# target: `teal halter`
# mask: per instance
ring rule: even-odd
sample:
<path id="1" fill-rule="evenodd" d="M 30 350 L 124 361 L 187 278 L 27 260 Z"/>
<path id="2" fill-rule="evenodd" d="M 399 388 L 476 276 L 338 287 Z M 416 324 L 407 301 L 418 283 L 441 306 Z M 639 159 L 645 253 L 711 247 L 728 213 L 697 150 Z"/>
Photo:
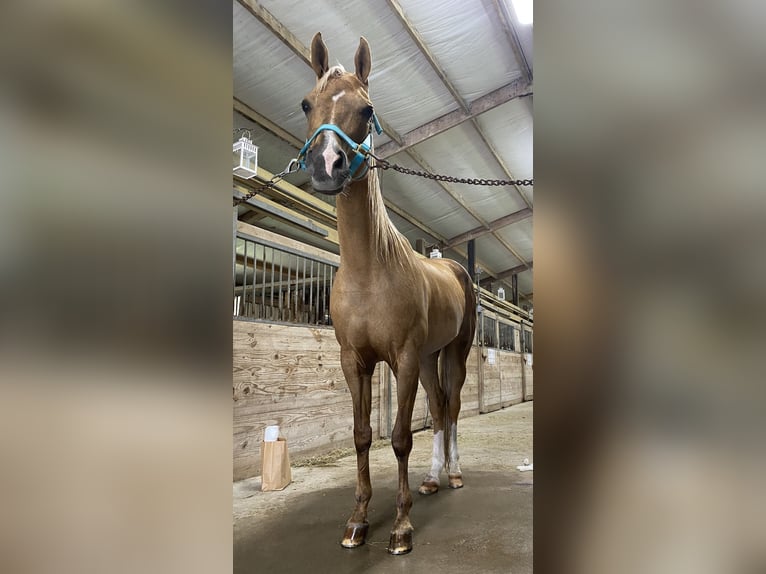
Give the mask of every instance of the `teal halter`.
<path id="1" fill-rule="evenodd" d="M 326 131 L 331 131 L 335 133 L 347 143 L 355 154 L 349 166 L 349 173 L 352 180 L 358 180 L 362 178 L 366 175 L 369 165 L 365 163 L 363 171 L 355 175 L 355 173 L 366 159 L 370 151 L 372 143 L 372 126 L 379 135 L 383 132 L 375 113 L 373 113 L 368 128 L 368 136 L 360 143 L 355 142 L 336 125 L 332 124 L 323 124 L 319 126 L 313 134 L 306 142 L 299 152 L 298 157 L 298 162 L 300 169 L 306 171 L 305 156 L 311 143 L 316 139 L 321 132 Z"/>

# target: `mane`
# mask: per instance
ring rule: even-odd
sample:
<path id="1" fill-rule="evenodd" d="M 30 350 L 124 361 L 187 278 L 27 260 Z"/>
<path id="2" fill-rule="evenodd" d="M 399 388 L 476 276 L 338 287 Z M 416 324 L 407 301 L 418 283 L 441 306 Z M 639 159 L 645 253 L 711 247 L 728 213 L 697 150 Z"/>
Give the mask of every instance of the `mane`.
<path id="1" fill-rule="evenodd" d="M 346 72 L 345 68 L 339 64 L 329 68 L 322 77 L 318 80 L 317 85 L 317 90 L 320 92 L 324 91 L 328 82 L 331 77 L 338 76 Z"/>
<path id="2" fill-rule="evenodd" d="M 394 226 L 388 217 L 380 188 L 378 169 L 368 169 L 368 196 L 372 221 L 372 232 L 375 250 L 382 263 L 394 263 L 406 269 L 414 266 L 416 259 L 416 253 L 412 248 L 409 242 Z"/>

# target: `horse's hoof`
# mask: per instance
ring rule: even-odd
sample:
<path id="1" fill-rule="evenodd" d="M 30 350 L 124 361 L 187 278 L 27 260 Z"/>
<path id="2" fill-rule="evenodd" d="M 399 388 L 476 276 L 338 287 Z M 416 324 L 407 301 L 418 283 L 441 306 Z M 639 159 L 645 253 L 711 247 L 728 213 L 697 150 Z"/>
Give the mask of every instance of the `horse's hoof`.
<path id="1" fill-rule="evenodd" d="M 462 478 L 462 475 L 449 475 L 449 481 L 448 486 L 453 489 L 458 489 L 464 486 Z"/>
<path id="2" fill-rule="evenodd" d="M 401 555 L 409 553 L 412 549 L 412 531 L 409 530 L 402 533 L 392 532 L 388 548 L 388 552 L 393 555 Z"/>
<path id="3" fill-rule="evenodd" d="M 439 483 L 434 481 L 426 480 L 419 486 L 418 493 L 425 495 L 429 495 L 438 492 L 439 488 Z"/>
<path id="4" fill-rule="evenodd" d="M 364 544 L 367 534 L 369 526 L 368 522 L 358 523 L 347 524 L 346 529 L 341 544 L 344 548 L 355 548 Z"/>

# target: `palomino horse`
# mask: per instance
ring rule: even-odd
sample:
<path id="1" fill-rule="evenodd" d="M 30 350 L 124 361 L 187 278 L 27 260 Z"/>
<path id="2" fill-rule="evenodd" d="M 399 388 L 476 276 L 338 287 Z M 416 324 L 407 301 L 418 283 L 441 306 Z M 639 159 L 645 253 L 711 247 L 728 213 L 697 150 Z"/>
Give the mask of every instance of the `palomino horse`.
<path id="1" fill-rule="evenodd" d="M 474 336 L 476 299 L 471 278 L 462 266 L 448 259 L 428 259 L 413 251 L 407 240 L 393 226 L 386 213 L 377 175 L 367 164 L 373 126 L 380 131 L 367 91 L 371 60 L 368 42 L 362 37 L 355 58 L 355 73 L 348 73 L 340 66 L 329 67 L 327 48 L 318 32 L 311 44 L 311 63 L 318 79 L 315 87 L 301 103 L 308 121 L 309 138 L 299 155 L 299 162 L 310 175 L 314 190 L 337 195 L 337 217 L 341 264 L 332 288 L 330 306 L 337 339 L 341 348 L 341 366 L 353 399 L 354 433 L 358 469 L 354 511 L 349 518 L 341 544 L 349 549 L 364 544 L 368 528 L 367 511 L 372 492 L 368 462 L 372 435 L 370 423 L 372 373 L 379 360 L 389 364 L 397 379 L 397 413 L 391 439 L 398 464 L 397 514 L 391 534 L 388 552 L 401 555 L 412 550 L 412 527 L 409 517 L 412 500 L 408 480 L 408 460 L 412 445 L 411 421 L 419 378 L 428 395 L 434 430 L 432 465 L 418 492 L 431 495 L 439 490 L 439 475 L 444 468 L 451 488 L 463 487 L 457 448 L 457 424 L 460 407 L 460 392 L 466 376 L 466 362 Z"/>

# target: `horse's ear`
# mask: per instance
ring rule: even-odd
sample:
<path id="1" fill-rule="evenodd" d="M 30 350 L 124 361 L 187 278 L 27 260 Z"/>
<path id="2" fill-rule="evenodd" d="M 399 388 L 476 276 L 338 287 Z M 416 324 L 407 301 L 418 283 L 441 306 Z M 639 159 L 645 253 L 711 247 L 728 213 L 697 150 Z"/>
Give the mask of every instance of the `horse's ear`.
<path id="1" fill-rule="evenodd" d="M 364 37 L 360 37 L 360 41 L 358 49 L 355 55 L 355 69 L 356 75 L 363 84 L 367 85 L 368 76 L 371 68 L 371 57 L 369 45 L 367 41 Z"/>
<path id="2" fill-rule="evenodd" d="M 318 78 L 320 78 L 326 73 L 329 68 L 329 59 L 328 50 L 322 39 L 321 33 L 317 32 L 312 40 L 311 47 L 311 64 Z"/>

